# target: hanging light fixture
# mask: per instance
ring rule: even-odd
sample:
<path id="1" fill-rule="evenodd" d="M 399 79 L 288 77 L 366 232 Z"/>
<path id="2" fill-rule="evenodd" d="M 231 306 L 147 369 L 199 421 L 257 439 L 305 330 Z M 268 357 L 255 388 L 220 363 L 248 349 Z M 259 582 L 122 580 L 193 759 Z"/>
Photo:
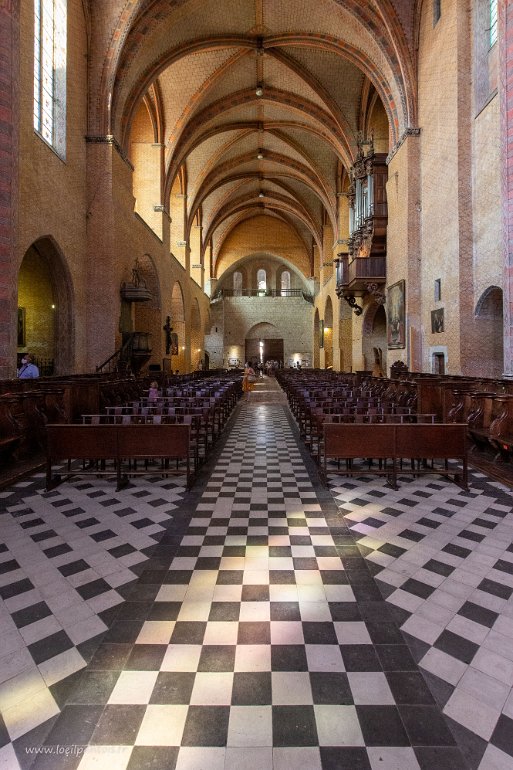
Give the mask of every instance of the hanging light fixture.
<path id="1" fill-rule="evenodd" d="M 256 88 L 255 93 L 257 97 L 262 97 L 264 92 L 263 85 L 259 83 Z"/>
<path id="2" fill-rule="evenodd" d="M 264 198 L 265 196 L 263 191 L 260 191 L 258 197 L 260 198 Z"/>

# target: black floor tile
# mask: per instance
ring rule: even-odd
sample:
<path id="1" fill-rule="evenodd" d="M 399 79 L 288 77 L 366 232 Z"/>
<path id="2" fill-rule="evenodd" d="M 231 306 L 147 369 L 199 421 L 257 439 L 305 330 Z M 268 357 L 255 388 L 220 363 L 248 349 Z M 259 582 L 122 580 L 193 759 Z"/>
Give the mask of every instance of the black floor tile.
<path id="1" fill-rule="evenodd" d="M 38 603 L 12 613 L 11 617 L 18 628 L 22 628 L 28 625 L 36 622 L 52 614 L 51 610 L 45 602 L 38 602 Z"/>
<path id="2" fill-rule="evenodd" d="M 198 671 L 207 672 L 229 672 L 234 671 L 235 657 L 236 648 L 235 645 L 203 645 L 198 666 Z"/>
<path id="3" fill-rule="evenodd" d="M 40 664 L 73 647 L 74 646 L 67 634 L 61 630 L 28 646 L 28 649 L 32 656 L 36 664 Z"/>
<path id="4" fill-rule="evenodd" d="M 270 623 L 266 622 L 248 622 L 239 622 L 238 635 L 237 644 L 249 644 L 253 645 L 258 644 L 271 644 Z"/>
<path id="5" fill-rule="evenodd" d="M 318 737 L 313 706 L 272 706 L 272 712 L 273 734 L 273 745 L 278 747 L 281 746 L 293 746 L 297 747 L 306 746 L 314 746 L 318 745 Z"/>
<path id="6" fill-rule="evenodd" d="M 409 746 L 410 743 L 398 710 L 396 706 L 356 706 L 356 708 L 366 746 Z"/>
<path id="7" fill-rule="evenodd" d="M 125 670 L 143 671 L 159 671 L 165 654 L 167 649 L 167 645 L 151 644 L 135 644 L 124 667 Z"/>
<path id="8" fill-rule="evenodd" d="M 193 705 L 189 707 L 182 738 L 182 746 L 226 746 L 230 708 L 229 706 L 197 706 Z"/>
<path id="9" fill-rule="evenodd" d="M 491 628 L 497 619 L 499 614 L 471 602 L 466 601 L 462 606 L 458 612 L 458 614 L 471 620 Z"/>
<path id="10" fill-rule="evenodd" d="M 413 746 L 455 746 L 456 742 L 446 723 L 445 719 L 436 706 L 428 705 L 405 705 L 398 708 L 412 745 Z"/>
<path id="11" fill-rule="evenodd" d="M 58 717 L 56 722 L 45 741 L 45 745 L 49 746 L 56 745 L 69 746 L 74 745 L 87 744 L 89 741 L 103 712 L 103 705 L 67 705 Z"/>
<path id="12" fill-rule="evenodd" d="M 176 766 L 179 751 L 179 747 L 155 746 L 135 746 L 131 754 L 126 770 L 174 770 Z"/>
<path id="13" fill-rule="evenodd" d="M 426 599 L 434 592 L 435 588 L 420 581 L 411 578 L 406 581 L 401 585 L 401 589 L 422 598 Z"/>
<path id="14" fill-rule="evenodd" d="M 150 703 L 163 705 L 170 704 L 189 704 L 196 674 L 193 672 L 160 672 L 158 676 L 150 698 Z"/>
<path id="15" fill-rule="evenodd" d="M 495 746 L 496 746 L 512 758 L 512 767 L 513 765 L 513 720 L 504 714 L 501 714 L 493 733 L 490 742 Z"/>
<path id="16" fill-rule="evenodd" d="M 395 700 L 398 705 L 406 704 L 411 705 L 433 705 L 435 701 L 421 674 L 416 671 L 387 671 L 386 676 L 391 690 Z"/>
<path id="17" fill-rule="evenodd" d="M 0 713 L 0 748 L 11 742 L 10 741 L 10 737 L 7 729 L 5 725 L 3 718 Z"/>
<path id="18" fill-rule="evenodd" d="M 376 646 L 376 650 L 384 671 L 417 671 L 417 666 L 411 654 L 409 649 L 406 645 L 394 644 L 383 644 Z"/>
<path id="19" fill-rule="evenodd" d="M 144 705 L 107 705 L 104 710 L 93 733 L 91 740 L 91 745 L 134 745 L 146 708 Z"/>
<path id="20" fill-rule="evenodd" d="M 122 643 L 118 644 L 112 643 L 102 643 L 93 656 L 88 667 L 89 670 L 122 670 L 132 649 L 132 645 L 128 643 Z"/>
<path id="21" fill-rule="evenodd" d="M 363 672 L 382 671 L 382 666 L 375 649 L 372 645 L 357 644 L 355 645 L 340 645 L 340 648 L 346 671 L 351 672 Z"/>
<path id="22" fill-rule="evenodd" d="M 236 706 L 255 705 L 272 705 L 272 689 L 271 672 L 236 672 L 234 676 L 232 694 L 232 705 Z"/>
<path id="23" fill-rule="evenodd" d="M 337 705 L 349 705 L 353 704 L 353 697 L 346 673 L 338 672 L 310 672 L 310 680 L 314 704 Z"/>
<path id="24" fill-rule="evenodd" d="M 272 645 L 271 650 L 271 663 L 272 671 L 307 671 L 308 669 L 305 647 L 304 645 Z"/>
<path id="25" fill-rule="evenodd" d="M 470 770 L 470 766 L 465 761 L 459 749 L 451 747 L 414 747 L 416 757 L 420 766 L 421 770 Z"/>
<path id="26" fill-rule="evenodd" d="M 202 644 L 206 628 L 206 622 L 181 621 L 176 621 L 171 637 L 171 644 Z"/>
<path id="27" fill-rule="evenodd" d="M 355 747 L 321 747 L 320 751 L 321 755 L 322 770 L 371 770 L 371 767 L 366 749 Z"/>
<path id="28" fill-rule="evenodd" d="M 129 620 L 131 621 L 116 621 L 105 636 L 105 641 L 111 643 L 134 643 L 138 636 L 143 625 L 142 621 Z"/>
<path id="29" fill-rule="evenodd" d="M 242 602 L 265 601 L 269 601 L 269 585 L 254 585 L 246 584 L 242 586 L 242 593 L 241 600 Z"/>
<path id="30" fill-rule="evenodd" d="M 362 619 L 357 602 L 330 602 L 329 605 L 330 610 L 333 621 L 361 621 Z"/>
<path id="31" fill-rule="evenodd" d="M 478 589 L 499 597 L 505 599 L 509 599 L 513 593 L 513 589 L 505 585 L 489 579 L 484 579 L 477 587 Z"/>
<path id="32" fill-rule="evenodd" d="M 470 663 L 480 646 L 448 630 L 444 630 L 437 639 L 434 644 L 435 647 L 457 659 L 466 663 Z"/>
<path id="33" fill-rule="evenodd" d="M 108 671 L 102 671 L 86 669 L 83 673 L 74 692 L 69 696 L 68 705 L 78 705 L 82 706 L 89 705 L 93 706 L 106 704 L 119 677 L 120 671 L 116 670 Z"/>
<path id="34" fill-rule="evenodd" d="M 304 621 L 302 624 L 305 644 L 338 644 L 338 642 L 333 623 L 329 622 L 308 622 Z"/>

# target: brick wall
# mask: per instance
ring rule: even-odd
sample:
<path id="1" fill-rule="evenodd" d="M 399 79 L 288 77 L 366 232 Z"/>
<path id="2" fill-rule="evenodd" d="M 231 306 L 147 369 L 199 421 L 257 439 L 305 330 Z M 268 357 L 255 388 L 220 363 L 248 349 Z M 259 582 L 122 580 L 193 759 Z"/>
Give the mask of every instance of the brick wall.
<path id="1" fill-rule="evenodd" d="M 16 289 L 16 269 L 12 257 L 15 251 L 17 238 L 18 158 L 19 85 L 20 85 L 18 52 L 19 40 L 19 0 L 7 0 L 0 4 L 0 149 L 1 164 L 0 185 L 0 377 L 10 376 L 14 371 L 15 364 L 17 316 Z"/>

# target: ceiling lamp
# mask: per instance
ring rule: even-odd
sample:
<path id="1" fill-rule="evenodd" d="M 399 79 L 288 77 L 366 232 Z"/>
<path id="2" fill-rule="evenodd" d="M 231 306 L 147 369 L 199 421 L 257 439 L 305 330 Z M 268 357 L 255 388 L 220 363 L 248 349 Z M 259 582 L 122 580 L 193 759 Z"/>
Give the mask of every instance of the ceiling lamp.
<path id="1" fill-rule="evenodd" d="M 258 84 L 255 91 L 256 96 L 261 97 L 262 97 L 264 92 L 262 84 Z"/>
<path id="2" fill-rule="evenodd" d="M 260 191 L 258 197 L 260 198 L 264 198 L 265 196 L 263 191 Z"/>
<path id="3" fill-rule="evenodd" d="M 259 150 L 257 155 L 257 159 L 260 160 L 264 159 L 264 155 L 262 150 Z"/>

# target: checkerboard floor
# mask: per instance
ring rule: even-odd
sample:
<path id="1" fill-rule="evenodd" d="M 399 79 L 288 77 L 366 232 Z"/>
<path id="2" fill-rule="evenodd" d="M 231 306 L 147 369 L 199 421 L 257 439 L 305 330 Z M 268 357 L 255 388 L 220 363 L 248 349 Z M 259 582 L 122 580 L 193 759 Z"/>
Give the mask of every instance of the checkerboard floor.
<path id="1" fill-rule="evenodd" d="M 0 556 L 0 594 L 13 637 L 56 616 L 62 627 L 27 643 L 23 650 L 41 677 L 46 661 L 52 661 L 45 688 L 34 686 L 35 672 L 13 669 L 0 687 L 2 706 L 0 768 L 46 770 L 234 769 L 445 770 L 513 768 L 510 692 L 513 662 L 509 614 L 512 554 L 511 499 L 505 489 L 476 476 L 469 494 L 433 476 L 402 483 L 399 492 L 388 490 L 382 481 L 334 477 L 329 491 L 319 486 L 300 445 L 287 406 L 254 402 L 241 405 L 208 476 L 195 498 L 167 480 L 138 484 L 114 495 L 106 482 L 64 485 L 49 497 L 32 488 L 18 488 L 7 501 L 7 526 L 17 525 Z M 76 628 L 89 626 L 49 603 L 65 585 L 87 603 L 104 596 L 105 611 L 93 606 L 90 617 L 104 624 L 88 637 L 73 637 Z M 42 532 L 54 531 L 42 550 L 58 548 L 38 564 L 21 523 L 41 518 Z M 60 573 L 54 589 L 42 592 L 49 579 L 37 580 L 50 558 Z M 64 674 L 60 662 L 74 648 L 82 658 Z M 61 527 L 46 522 L 49 507 L 65 517 Z M 25 699 L 4 710 L 14 692 L 24 691 Z M 6 606 L 12 597 L 34 593 L 18 605 Z M 99 553 L 95 548 L 112 538 L 115 545 Z M 90 520 L 77 533 L 65 525 Z"/>

